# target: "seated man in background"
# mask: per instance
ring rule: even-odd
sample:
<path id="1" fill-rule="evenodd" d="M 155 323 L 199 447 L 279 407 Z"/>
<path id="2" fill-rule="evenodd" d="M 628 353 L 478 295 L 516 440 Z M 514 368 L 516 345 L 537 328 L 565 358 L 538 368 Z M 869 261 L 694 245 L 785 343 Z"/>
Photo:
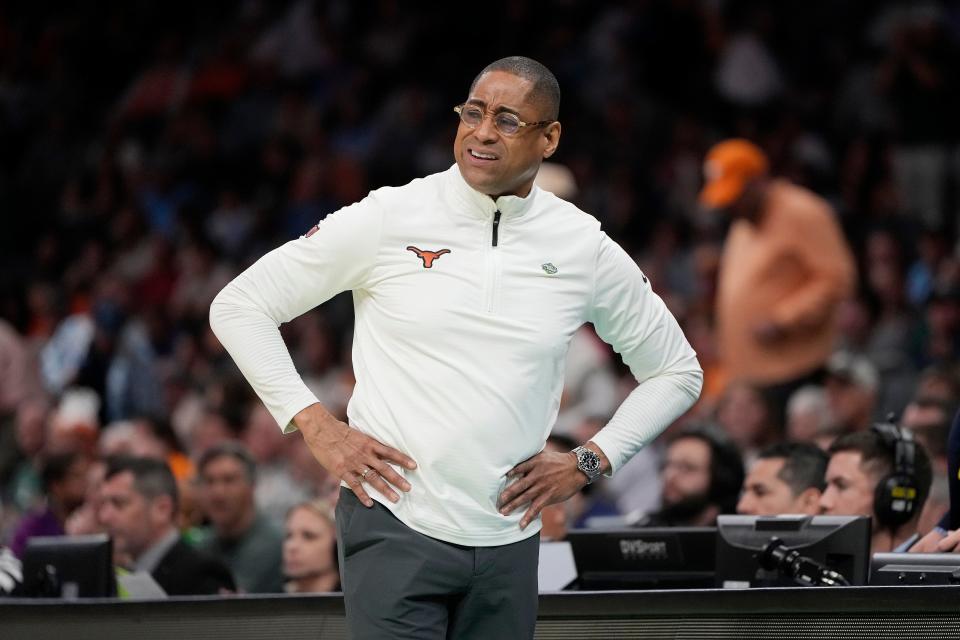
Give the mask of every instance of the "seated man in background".
<path id="1" fill-rule="evenodd" d="M 201 500 L 206 514 L 212 524 L 211 537 L 206 541 L 205 549 L 224 561 L 231 569 L 241 591 L 251 593 L 278 593 L 284 591 L 281 571 L 283 534 L 255 505 L 255 460 L 241 443 L 229 441 L 210 448 L 199 459 L 198 468 L 201 485 Z"/>
<path id="2" fill-rule="evenodd" d="M 717 515 L 734 513 L 744 476 L 743 463 L 739 452 L 731 440 L 718 430 L 704 427 L 687 427 L 678 433 L 668 445 L 662 472 L 661 510 L 648 516 L 636 524 L 642 527 L 667 526 L 715 526 Z"/>
<path id="3" fill-rule="evenodd" d="M 769 516 L 783 514 L 802 514 L 815 515 L 820 513 L 820 499 L 825 486 L 824 477 L 829 456 L 813 443 L 780 443 L 771 446 L 762 451 L 747 475 L 737 509 L 738 514 Z"/>
<path id="4" fill-rule="evenodd" d="M 950 508 L 947 447 L 951 419 L 955 412 L 955 407 L 949 402 L 932 395 L 920 394 L 911 399 L 904 409 L 900 422 L 900 426 L 911 430 L 920 444 L 924 447 L 930 457 L 933 474 L 932 485 L 918 525 L 919 532 L 928 532 L 937 526 L 943 516 Z"/>
<path id="5" fill-rule="evenodd" d="M 168 595 L 213 595 L 236 590 L 230 570 L 223 563 L 196 550 L 183 541 L 175 524 L 178 507 L 177 484 L 167 463 L 151 458 L 115 457 L 108 461 L 97 517 L 113 540 L 115 554 L 125 559 L 127 568 L 150 573 Z"/>
<path id="6" fill-rule="evenodd" d="M 828 515 L 866 515 L 872 517 L 872 532 L 871 553 L 906 551 L 918 539 L 917 525 L 930 488 L 932 472 L 928 455 L 921 445 L 915 442 L 911 433 L 888 424 L 878 424 L 869 430 L 843 435 L 832 444 L 828 452 L 830 456 L 826 474 L 827 487 L 820 501 L 822 512 Z"/>

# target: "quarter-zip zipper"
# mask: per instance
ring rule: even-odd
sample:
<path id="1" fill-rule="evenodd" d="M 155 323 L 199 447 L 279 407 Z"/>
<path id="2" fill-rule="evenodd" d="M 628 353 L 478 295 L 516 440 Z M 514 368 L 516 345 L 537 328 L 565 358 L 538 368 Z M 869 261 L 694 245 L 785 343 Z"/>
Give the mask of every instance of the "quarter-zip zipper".
<path id="1" fill-rule="evenodd" d="M 498 234 L 501 215 L 500 211 L 496 210 L 493 217 L 491 243 L 487 258 L 487 279 L 485 307 L 488 313 L 494 313 L 496 309 L 496 301 L 500 277 L 500 258 L 498 248 Z"/>

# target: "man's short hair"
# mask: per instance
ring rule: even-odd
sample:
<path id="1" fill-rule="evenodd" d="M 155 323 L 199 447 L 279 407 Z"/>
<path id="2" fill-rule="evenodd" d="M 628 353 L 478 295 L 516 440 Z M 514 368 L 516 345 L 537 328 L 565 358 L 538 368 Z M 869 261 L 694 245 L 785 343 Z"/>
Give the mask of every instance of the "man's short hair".
<path id="1" fill-rule="evenodd" d="M 734 442 L 721 430 L 707 426 L 696 425 L 685 427 L 671 439 L 671 443 L 686 438 L 697 439 L 707 444 L 711 450 L 709 500 L 719 507 L 721 513 L 735 513 L 745 475 L 741 453 Z"/>
<path id="2" fill-rule="evenodd" d="M 829 458 L 823 450 L 812 443 L 782 442 L 770 446 L 760 452 L 758 459 L 784 459 L 784 464 L 776 476 L 789 486 L 793 496 L 797 496 L 810 487 L 822 491 L 826 489 L 825 474 Z"/>
<path id="3" fill-rule="evenodd" d="M 135 491 L 150 500 L 164 495 L 170 497 L 173 507 L 172 512 L 176 513 L 179 502 L 179 496 L 176 480 L 168 464 L 164 461 L 147 457 L 115 456 L 107 459 L 105 479 L 109 479 L 125 472 L 130 472 L 133 477 L 133 484 Z"/>
<path id="4" fill-rule="evenodd" d="M 524 79 L 530 81 L 533 85 L 530 98 L 543 108 L 545 119 L 554 120 L 558 118 L 561 95 L 558 81 L 552 72 L 544 65 L 530 58 L 522 56 L 510 56 L 495 61 L 486 66 L 475 78 L 471 84 L 470 89 L 471 93 L 482 76 L 488 72 L 497 71 L 503 71 Z"/>
<path id="5" fill-rule="evenodd" d="M 202 474 L 208 464 L 214 460 L 221 457 L 230 457 L 240 462 L 243 468 L 249 484 L 254 484 L 256 480 L 256 462 L 254 458 L 247 448 L 239 442 L 235 441 L 227 441 L 209 448 L 203 452 L 199 459 L 197 467 L 198 472 Z"/>
<path id="6" fill-rule="evenodd" d="M 856 452 L 861 454 L 861 466 L 878 481 L 895 470 L 895 450 L 885 442 L 882 436 L 873 429 L 841 435 L 829 446 L 828 453 L 831 457 L 838 452 Z M 917 490 L 918 513 L 928 497 L 932 481 L 932 470 L 929 457 L 925 449 L 919 442 L 915 442 L 914 453 L 914 478 Z"/>

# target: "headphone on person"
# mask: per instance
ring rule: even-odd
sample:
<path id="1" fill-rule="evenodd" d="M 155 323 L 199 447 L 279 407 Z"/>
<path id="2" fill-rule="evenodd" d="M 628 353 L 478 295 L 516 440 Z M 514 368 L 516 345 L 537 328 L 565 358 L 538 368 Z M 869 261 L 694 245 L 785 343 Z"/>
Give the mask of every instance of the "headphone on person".
<path id="1" fill-rule="evenodd" d="M 909 521 L 915 514 L 919 506 L 918 499 L 919 493 L 916 479 L 915 466 L 916 445 L 912 432 L 907 429 L 901 429 L 891 422 L 873 424 L 872 430 L 877 433 L 884 445 L 894 453 L 894 462 L 892 471 L 879 480 L 875 488 L 874 505 L 874 512 L 879 525 L 891 528 L 895 528 Z"/>

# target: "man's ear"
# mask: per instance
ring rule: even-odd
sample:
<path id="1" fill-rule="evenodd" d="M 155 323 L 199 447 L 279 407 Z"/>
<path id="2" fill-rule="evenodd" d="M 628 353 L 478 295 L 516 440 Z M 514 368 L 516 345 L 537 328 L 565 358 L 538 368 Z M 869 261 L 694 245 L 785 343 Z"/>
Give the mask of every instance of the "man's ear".
<path id="1" fill-rule="evenodd" d="M 552 156 L 558 147 L 561 134 L 561 124 L 558 122 L 554 122 L 544 126 L 544 130 L 542 134 L 546 140 L 546 142 L 543 153 L 543 158 L 546 159 Z"/>
<path id="2" fill-rule="evenodd" d="M 801 508 L 801 512 L 810 515 L 816 515 L 821 512 L 820 505 L 820 501 L 822 494 L 820 490 L 814 487 L 809 487 L 796 497 Z"/>
<path id="3" fill-rule="evenodd" d="M 174 503 L 170 496 L 166 495 L 161 495 L 154 498 L 150 504 L 150 510 L 152 515 L 156 515 L 158 521 L 166 522 L 175 520 Z"/>

